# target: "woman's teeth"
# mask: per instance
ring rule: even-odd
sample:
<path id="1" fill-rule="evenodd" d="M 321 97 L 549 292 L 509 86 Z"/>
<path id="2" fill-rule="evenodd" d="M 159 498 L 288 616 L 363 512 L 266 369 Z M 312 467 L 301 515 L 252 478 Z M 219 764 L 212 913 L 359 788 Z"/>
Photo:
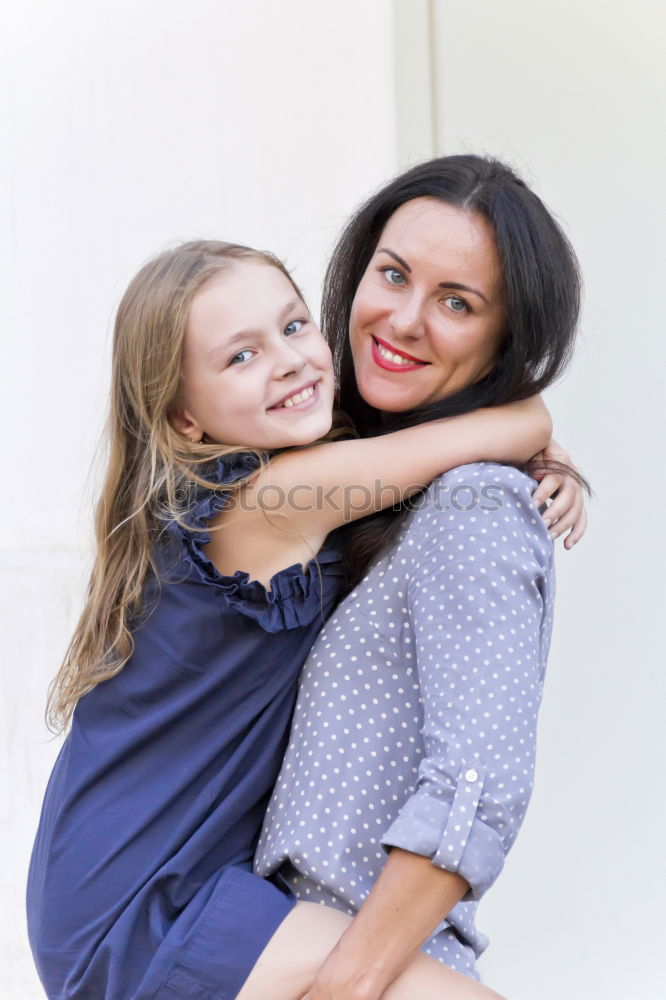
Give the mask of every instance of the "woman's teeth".
<path id="1" fill-rule="evenodd" d="M 299 393 L 285 400 L 281 405 L 288 408 L 303 402 L 315 394 L 315 386 L 310 386 Z"/>
<path id="2" fill-rule="evenodd" d="M 376 347 L 379 354 L 382 358 L 394 364 L 413 365 L 416 363 L 390 351 L 377 341 L 375 341 Z"/>

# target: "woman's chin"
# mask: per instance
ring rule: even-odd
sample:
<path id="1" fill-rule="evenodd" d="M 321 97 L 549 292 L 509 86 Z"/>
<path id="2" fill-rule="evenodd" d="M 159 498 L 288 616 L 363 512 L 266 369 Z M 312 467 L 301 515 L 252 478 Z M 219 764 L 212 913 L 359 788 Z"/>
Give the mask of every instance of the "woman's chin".
<path id="1" fill-rule="evenodd" d="M 386 384 L 383 380 L 372 378 L 358 378 L 358 389 L 365 402 L 372 407 L 383 412 L 396 413 L 418 408 L 426 399 L 419 400 L 412 387 Z"/>

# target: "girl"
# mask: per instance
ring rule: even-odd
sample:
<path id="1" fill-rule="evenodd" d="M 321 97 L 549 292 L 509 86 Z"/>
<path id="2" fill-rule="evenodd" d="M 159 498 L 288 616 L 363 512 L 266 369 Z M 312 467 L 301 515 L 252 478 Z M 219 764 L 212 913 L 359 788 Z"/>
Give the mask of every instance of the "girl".
<path id="1" fill-rule="evenodd" d="M 343 567 L 330 534 L 339 526 L 409 495 L 443 470 L 480 457 L 522 462 L 547 445 L 551 422 L 539 398 L 369 440 L 334 440 L 340 431 L 331 431 L 334 388 L 330 350 L 308 314 L 301 294 L 280 262 L 267 254 L 227 243 L 195 242 L 162 254 L 142 268 L 122 298 L 115 325 L 108 470 L 96 514 L 97 551 L 84 610 L 51 693 L 50 718 L 61 727 L 72 722 L 47 790 L 29 873 L 28 913 L 31 947 L 48 996 L 60 1000 L 206 1000 L 236 997 L 262 950 L 295 902 L 281 880 L 266 881 L 251 874 L 252 858 L 264 811 L 281 762 L 299 671 L 314 637 L 341 594 Z M 451 999 L 491 995 L 423 956 L 385 995 L 393 1000 L 448 987 Z M 317 970 L 299 970 L 293 998 L 303 993 Z"/>

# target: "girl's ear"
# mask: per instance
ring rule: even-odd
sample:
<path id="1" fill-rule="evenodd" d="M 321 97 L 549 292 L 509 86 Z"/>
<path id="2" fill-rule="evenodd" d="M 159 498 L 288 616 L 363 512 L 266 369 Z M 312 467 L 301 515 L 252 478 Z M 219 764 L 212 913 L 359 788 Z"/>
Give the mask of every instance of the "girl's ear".
<path id="1" fill-rule="evenodd" d="M 203 428 L 185 408 L 178 408 L 171 411 L 168 416 L 169 423 L 173 429 L 187 438 L 192 441 L 201 441 L 205 433 Z"/>

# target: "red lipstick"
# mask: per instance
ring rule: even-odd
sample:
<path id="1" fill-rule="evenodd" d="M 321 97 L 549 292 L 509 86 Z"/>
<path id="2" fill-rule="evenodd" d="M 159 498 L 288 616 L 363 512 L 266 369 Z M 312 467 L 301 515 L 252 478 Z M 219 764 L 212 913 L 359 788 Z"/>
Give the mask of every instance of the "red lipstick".
<path id="1" fill-rule="evenodd" d="M 429 364 L 403 351 L 396 348 L 373 335 L 372 338 L 372 353 L 373 359 L 382 369 L 392 372 L 401 373 L 414 371 Z M 392 362 L 381 355 L 378 349 L 378 344 L 395 354 L 409 361 L 414 362 L 411 364 L 399 364 Z"/>

